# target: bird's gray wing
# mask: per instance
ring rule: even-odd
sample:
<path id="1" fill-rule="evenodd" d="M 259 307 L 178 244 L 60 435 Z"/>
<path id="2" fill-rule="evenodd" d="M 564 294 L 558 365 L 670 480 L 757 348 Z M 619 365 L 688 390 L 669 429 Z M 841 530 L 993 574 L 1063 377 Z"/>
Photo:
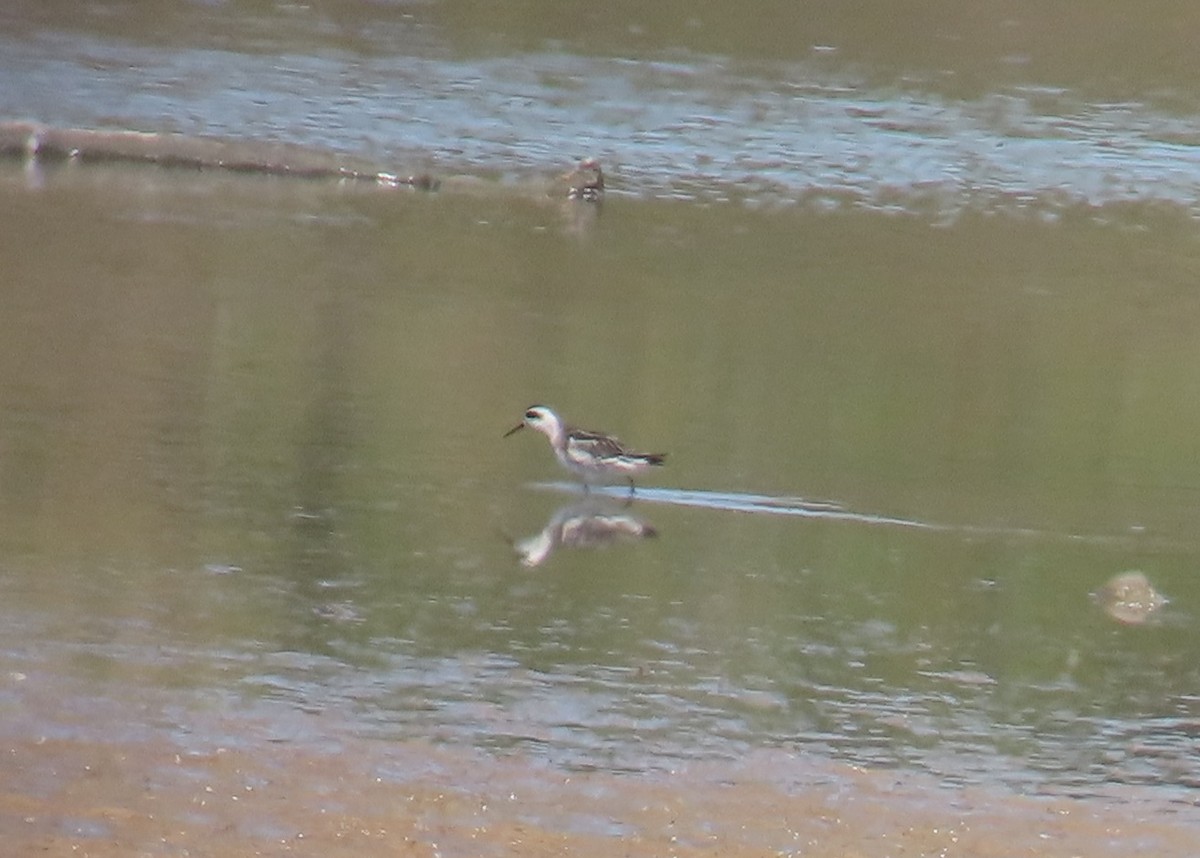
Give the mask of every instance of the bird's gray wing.
<path id="1" fill-rule="evenodd" d="M 602 459 L 618 457 L 626 453 L 618 439 L 603 433 L 575 430 L 568 437 L 566 447 L 566 454 L 572 460 L 586 465 L 594 459 Z"/>

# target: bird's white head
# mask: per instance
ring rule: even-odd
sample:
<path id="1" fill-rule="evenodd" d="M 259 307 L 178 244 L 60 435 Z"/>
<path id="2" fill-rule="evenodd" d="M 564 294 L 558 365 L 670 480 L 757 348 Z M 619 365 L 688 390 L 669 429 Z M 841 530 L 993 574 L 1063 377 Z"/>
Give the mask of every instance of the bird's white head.
<path id="1" fill-rule="evenodd" d="M 533 405 L 526 410 L 520 423 L 515 426 L 506 433 L 506 437 L 527 426 L 545 434 L 554 444 L 559 441 L 563 432 L 563 424 L 555 412 L 546 406 L 538 405 Z"/>

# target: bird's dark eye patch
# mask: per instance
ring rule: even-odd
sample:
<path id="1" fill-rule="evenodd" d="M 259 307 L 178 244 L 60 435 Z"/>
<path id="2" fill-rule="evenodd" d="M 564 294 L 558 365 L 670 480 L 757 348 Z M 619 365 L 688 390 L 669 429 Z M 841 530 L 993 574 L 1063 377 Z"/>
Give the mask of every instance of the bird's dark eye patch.
<path id="1" fill-rule="evenodd" d="M 525 413 L 524 417 L 529 420 L 533 420 L 538 419 L 539 415 L 537 411 L 531 409 Z"/>

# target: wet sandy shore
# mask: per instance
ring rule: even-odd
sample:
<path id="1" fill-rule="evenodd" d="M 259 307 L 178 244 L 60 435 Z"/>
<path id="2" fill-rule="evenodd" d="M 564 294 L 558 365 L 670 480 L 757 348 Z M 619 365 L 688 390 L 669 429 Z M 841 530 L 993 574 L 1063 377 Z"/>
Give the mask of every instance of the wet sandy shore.
<path id="1" fill-rule="evenodd" d="M 160 735 L 148 739 L 78 740 L 56 726 L 48 735 L 6 736 L 0 746 L 0 839 L 7 854 L 60 856 L 203 855 L 436 856 L 667 855 L 944 856 L 1193 856 L 1200 841 L 1200 815 L 1195 808 L 1134 795 L 1099 798 L 1025 797 L 990 789 L 941 787 L 926 775 L 889 771 L 865 771 L 782 750 L 759 750 L 736 764 L 694 763 L 676 772 L 632 775 L 555 770 L 527 757 L 496 757 L 417 742 L 392 742 L 344 737 L 316 744 L 283 737 L 295 726 L 223 714 L 218 723 L 186 726 L 174 735 L 236 735 L 229 746 L 189 747 L 189 740 Z M 324 716 L 288 716 L 307 720 L 305 730 L 320 735 Z M 129 726 L 113 724 L 114 736 Z"/>

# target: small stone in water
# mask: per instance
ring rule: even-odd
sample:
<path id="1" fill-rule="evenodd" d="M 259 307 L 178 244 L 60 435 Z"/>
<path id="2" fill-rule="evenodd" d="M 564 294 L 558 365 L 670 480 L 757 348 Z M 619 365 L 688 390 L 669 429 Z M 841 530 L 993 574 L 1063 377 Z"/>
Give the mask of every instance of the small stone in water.
<path id="1" fill-rule="evenodd" d="M 1091 595 L 1112 618 L 1124 624 L 1131 625 L 1141 624 L 1169 601 L 1155 590 L 1143 573 L 1139 571 L 1128 571 L 1116 575 L 1097 591 Z"/>

